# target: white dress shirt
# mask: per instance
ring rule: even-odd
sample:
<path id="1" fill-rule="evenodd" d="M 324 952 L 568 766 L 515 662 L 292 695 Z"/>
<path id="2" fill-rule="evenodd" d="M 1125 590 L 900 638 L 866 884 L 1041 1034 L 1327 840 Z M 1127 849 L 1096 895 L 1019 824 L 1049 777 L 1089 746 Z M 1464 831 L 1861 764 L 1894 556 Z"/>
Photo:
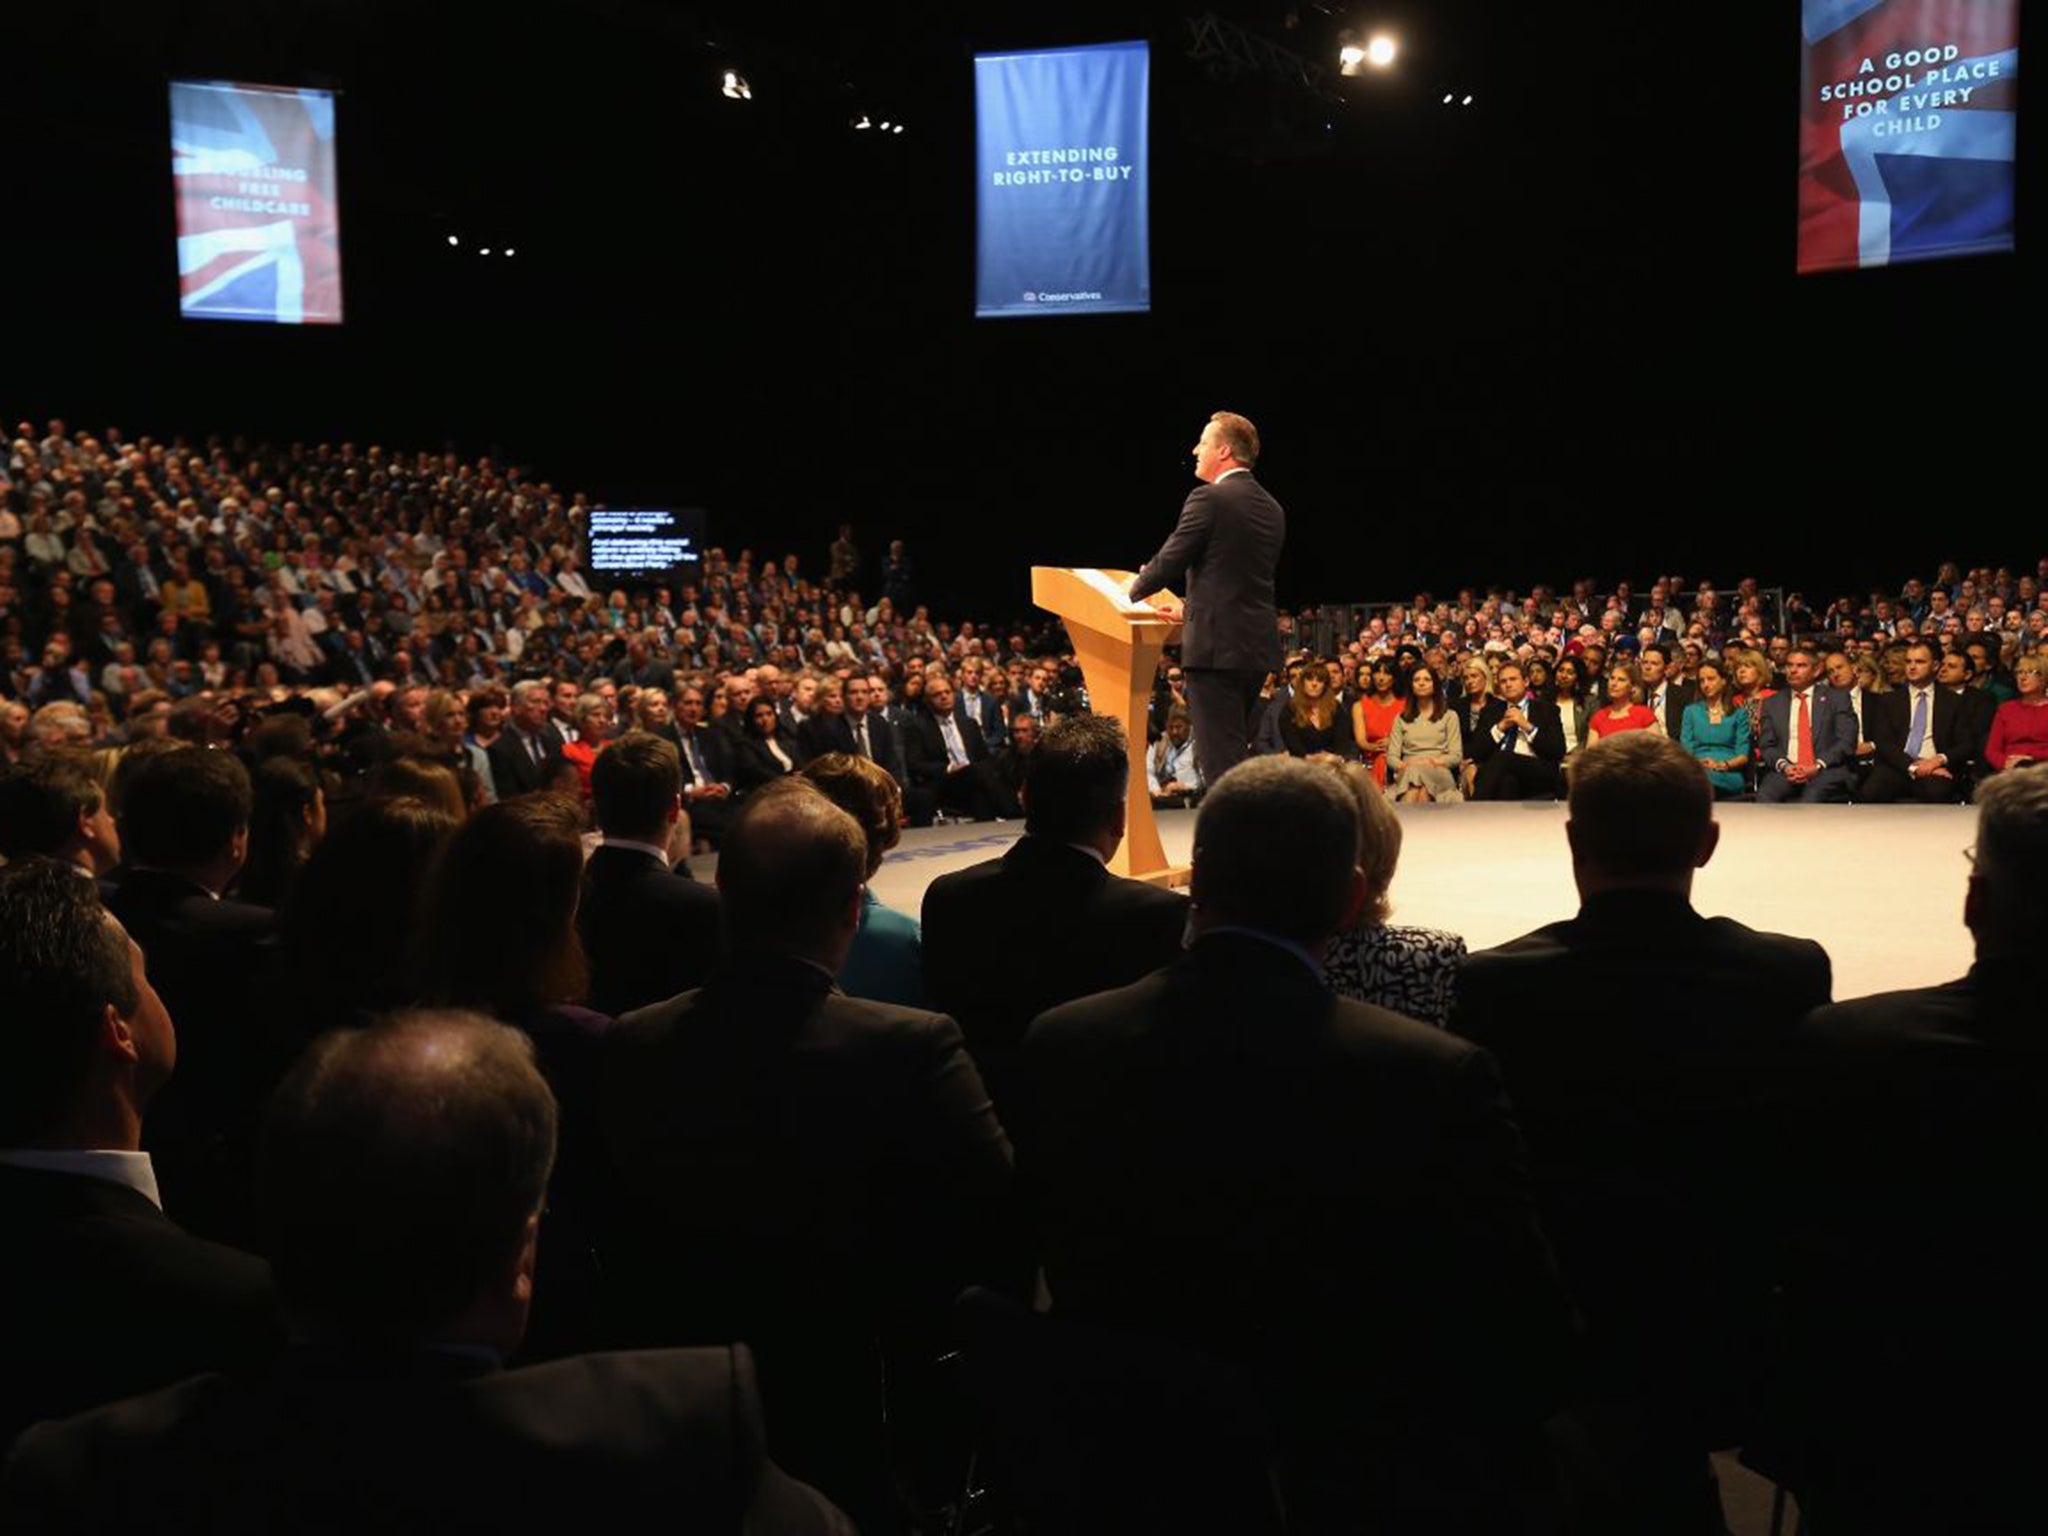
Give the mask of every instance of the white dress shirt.
<path id="1" fill-rule="evenodd" d="M 104 1149 L 65 1150 L 11 1149 L 0 1152 L 0 1165 L 81 1176 L 125 1186 L 142 1195 L 161 1211 L 162 1203 L 150 1156 L 147 1152 Z"/>

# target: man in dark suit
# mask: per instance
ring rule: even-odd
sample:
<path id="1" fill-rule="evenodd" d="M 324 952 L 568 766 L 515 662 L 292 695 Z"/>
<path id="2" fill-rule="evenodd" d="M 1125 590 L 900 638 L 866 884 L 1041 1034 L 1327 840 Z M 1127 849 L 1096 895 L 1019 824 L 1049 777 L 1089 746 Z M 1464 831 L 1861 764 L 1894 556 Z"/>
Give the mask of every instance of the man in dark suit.
<path id="1" fill-rule="evenodd" d="M 625 654 L 613 667 L 610 674 L 614 682 L 621 686 L 652 687 L 670 691 L 675 685 L 674 669 L 667 659 L 651 649 L 647 638 L 635 637 L 627 640 Z"/>
<path id="2" fill-rule="evenodd" d="M 199 1379 L 27 1434 L 0 1477 L 0 1524 L 17 1531 L 256 1530 L 646 1529 L 657 1523 L 695 1529 L 839 1536 L 851 1530 L 832 1508 L 767 1462 L 745 1347 L 584 1357 L 516 1371 L 501 1369 L 522 1339 L 533 1294 L 538 1231 L 556 1140 L 556 1106 L 523 1034 L 475 1014 L 415 1014 L 321 1038 L 291 1073 L 268 1116 L 263 1153 L 264 1204 L 279 1288 L 300 1343 L 272 1369 Z"/>
<path id="3" fill-rule="evenodd" d="M 845 687 L 846 720 L 854 742 L 852 750 L 875 761 L 896 779 L 900 787 L 908 788 L 909 779 L 901 742 L 895 729 L 877 706 L 878 694 L 870 679 L 857 675 L 847 680 Z"/>
<path id="4" fill-rule="evenodd" d="M 1478 800 L 1517 800 L 1525 798 L 1556 798 L 1561 786 L 1560 764 L 1565 752 L 1562 722 L 1556 703 L 1528 695 L 1526 675 L 1518 662 L 1506 661 L 1496 671 L 1496 695 L 1481 710 L 1474 733 L 1464 745 L 1475 766 L 1473 797 Z"/>
<path id="5" fill-rule="evenodd" d="M 1938 685 L 1935 648 L 1917 640 L 1907 648 L 1905 686 L 1867 701 L 1874 759 L 1857 797 L 1864 802 L 1887 803 L 1908 799 L 1926 803 L 1956 803 L 1963 799 L 1976 767 L 1974 754 L 1982 745 L 1974 730 L 1974 714 L 1966 698 Z"/>
<path id="6" fill-rule="evenodd" d="M 1494 1053 L 1528 1139 L 1542 1219 L 1589 1328 L 1590 1372 L 1581 1412 L 1621 1491 L 1628 1528 L 1676 1533 L 1721 1530 L 1706 1453 L 1739 1441 L 1750 1427 L 1748 1394 L 1771 1277 L 1764 1215 L 1773 1180 L 1766 1099 L 1798 1019 L 1830 996 L 1831 965 L 1819 945 L 1700 916 L 1689 901 L 1693 872 L 1710 860 L 1719 838 L 1706 774 L 1675 741 L 1645 731 L 1621 736 L 1581 755 L 1571 777 L 1567 836 L 1582 904 L 1578 915 L 1469 958 L 1460 975 L 1451 1029 Z"/>
<path id="7" fill-rule="evenodd" d="M 11 862 L 39 855 L 71 865 L 88 877 L 104 881 L 121 862 L 119 832 L 104 789 L 88 769 L 84 757 L 44 751 L 0 773 L 0 856 Z"/>
<path id="8" fill-rule="evenodd" d="M 0 1449 L 36 1420 L 65 1416 L 215 1368 L 259 1359 L 284 1343 L 266 1265 L 249 1255 L 190 1237 L 162 1213 L 151 1156 L 139 1149 L 142 1119 L 177 1058 L 173 1023 L 145 972 L 142 952 L 101 906 L 92 881 L 70 866 L 31 856 L 0 870 L 0 1139 L 0 1219 L 8 1233 L 9 1253 L 0 1280 Z"/>
<path id="9" fill-rule="evenodd" d="M 691 878 L 685 865 L 677 865 L 676 841 L 690 836 L 682 807 L 679 756 L 671 742 L 638 730 L 617 738 L 597 758 L 592 769 L 592 804 L 604 840 L 586 862 L 577 922 L 590 968 L 590 1005 L 613 1017 L 701 985 L 715 965 L 720 949 L 720 906 L 715 891 Z"/>
<path id="10" fill-rule="evenodd" d="M 1183 960 L 1132 985 L 1054 1008 L 1032 1024 L 1018 1061 L 1015 1123 L 1020 1181 L 1039 1226 L 1056 1319 L 1175 1339 L 1205 1353 L 1271 1423 L 1272 1453 L 1295 1531 L 1537 1529 L 1508 1519 L 1548 1480 L 1531 1447 L 1558 1390 L 1570 1315 L 1528 1197 L 1520 1139 L 1490 1058 L 1452 1036 L 1329 991 L 1319 961 L 1326 939 L 1351 925 L 1367 896 L 1356 862 L 1357 809 L 1340 780 L 1319 767 L 1283 757 L 1248 761 L 1211 787 L 1198 816 L 1193 869 L 1194 944 Z"/>
<path id="11" fill-rule="evenodd" d="M 676 724 L 685 807 L 692 821 L 693 836 L 716 848 L 721 842 L 732 815 L 734 772 L 732 735 L 705 723 L 705 699 L 701 686 L 685 683 L 676 694 Z"/>
<path id="12" fill-rule="evenodd" d="M 662 1345 L 744 1338 L 755 1348 L 772 1414 L 769 1444 L 778 1461 L 822 1488 L 868 1528 L 893 1529 L 882 1394 L 884 1367 L 913 1369 L 939 1353 L 939 1322 L 964 1284 L 1010 1278 L 1010 1148 L 955 1023 L 942 1015 L 847 998 L 833 984 L 859 925 L 868 846 L 859 825 L 802 778 L 765 784 L 744 801 L 718 862 L 730 957 L 704 988 L 623 1017 L 601 1054 L 594 1102 L 607 1315 L 621 1344 Z"/>
<path id="13" fill-rule="evenodd" d="M 1180 958 L 1188 913 L 1187 898 L 1164 888 L 1110 874 L 1106 866 L 1124 837 L 1129 761 L 1123 728 L 1112 718 L 1082 714 L 1059 721 L 1030 753 L 1023 788 L 1026 834 L 1005 855 L 938 878 L 927 890 L 921 912 L 926 993 L 935 1006 L 956 1018 L 1000 1111 L 1007 1102 L 1016 1053 L 1033 1018 L 1055 1005 L 1129 983 Z M 1019 716 L 1018 736 L 1037 725 L 1031 716 Z"/>
<path id="14" fill-rule="evenodd" d="M 1785 1162 L 1789 1368 L 1793 1482 L 1814 1528 L 1890 1536 L 1939 1531 L 2029 1532 L 2041 1524 L 2038 1449 L 2048 1424 L 2038 1387 L 2048 1369 L 2048 1243 L 2027 1213 L 2041 1209 L 2048 1131 L 2039 1107 L 2048 1089 L 2048 1041 L 2041 1032 L 2040 942 L 2048 917 L 2040 873 L 2048 867 L 2048 772 L 2036 769 L 1996 774 L 1980 792 L 1976 842 L 1963 915 L 1976 944 L 1970 973 L 1943 986 L 1883 994 L 1818 1010 L 1800 1028 L 1785 1107 L 1791 1150 Z"/>
<path id="15" fill-rule="evenodd" d="M 529 678 L 513 685 L 505 727 L 486 750 L 500 800 L 543 790 L 554 781 L 563 763 L 564 735 L 550 720 L 553 702 L 547 682 Z"/>
<path id="16" fill-rule="evenodd" d="M 255 1126 L 261 1106 L 299 1042 L 261 995 L 275 961 L 276 915 L 268 908 L 223 898 L 245 862 L 253 792 L 248 772 L 230 751 L 193 748 L 151 756 L 126 784 L 118 823 L 128 865 L 109 906 L 148 958 L 153 982 L 180 1025 L 180 1072 L 154 1106 L 147 1137 L 171 1209 L 189 1228 L 226 1241 L 250 1239 L 248 1181 Z"/>
<path id="17" fill-rule="evenodd" d="M 1664 733 L 1672 740 L 1680 740 L 1683 711 L 1698 695 L 1692 684 L 1672 676 L 1671 646 L 1660 640 L 1643 646 L 1639 654 L 1638 661 L 1645 703 L 1655 714 Z"/>
<path id="18" fill-rule="evenodd" d="M 1278 663 L 1280 651 L 1274 589 L 1275 573 L 1285 534 L 1285 515 L 1278 502 L 1251 476 L 1260 452 L 1259 436 L 1250 420 L 1231 412 L 1216 412 L 1193 450 L 1196 477 L 1204 483 L 1187 496 L 1175 530 L 1131 585 L 1133 601 L 1179 586 L 1185 599 L 1181 656 L 1200 762 L 1213 782 L 1250 754 L 1256 701 L 1266 674 Z"/>
<path id="19" fill-rule="evenodd" d="M 1785 688 L 1763 701 L 1755 757 L 1760 769 L 1757 797 L 1760 802 L 1842 802 L 1848 799 L 1849 773 L 1856 757 L 1857 731 L 1855 716 L 1846 700 L 1832 690 L 1816 684 L 1817 659 L 1813 650 L 1801 647 L 1789 651 L 1784 664 Z"/>
<path id="20" fill-rule="evenodd" d="M 944 674 L 935 672 L 928 676 L 922 705 L 907 720 L 903 734 L 905 756 L 911 785 L 931 796 L 937 808 L 976 820 L 988 820 L 1014 814 L 1015 807 L 991 769 L 989 748 L 979 728 L 958 704 L 951 682 Z"/>

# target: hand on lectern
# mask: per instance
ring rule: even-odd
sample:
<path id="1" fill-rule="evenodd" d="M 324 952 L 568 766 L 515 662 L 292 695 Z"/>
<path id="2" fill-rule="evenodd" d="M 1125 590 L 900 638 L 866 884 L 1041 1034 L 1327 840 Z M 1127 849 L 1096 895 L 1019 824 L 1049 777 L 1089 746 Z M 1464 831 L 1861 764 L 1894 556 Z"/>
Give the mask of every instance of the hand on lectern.
<path id="1" fill-rule="evenodd" d="M 1147 600 L 1156 612 L 1176 622 L 1181 622 L 1184 616 L 1183 603 L 1169 593 L 1161 592 Z"/>

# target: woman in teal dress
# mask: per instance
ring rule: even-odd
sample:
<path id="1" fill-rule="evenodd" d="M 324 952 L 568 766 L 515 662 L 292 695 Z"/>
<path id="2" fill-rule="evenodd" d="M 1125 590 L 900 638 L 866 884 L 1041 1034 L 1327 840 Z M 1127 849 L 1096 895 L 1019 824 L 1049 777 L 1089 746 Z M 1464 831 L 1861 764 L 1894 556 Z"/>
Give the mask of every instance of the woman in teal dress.
<path id="1" fill-rule="evenodd" d="M 916 918 L 883 905 L 868 887 L 864 889 L 860 925 L 837 980 L 840 990 L 853 997 L 917 1008 L 925 1005 L 921 952 L 921 928 Z M 870 759 L 834 752 L 815 758 L 799 772 L 860 825 L 867 843 L 867 879 L 872 881 L 887 852 L 898 844 L 903 817 L 901 792 L 891 776 Z"/>
<path id="2" fill-rule="evenodd" d="M 1703 764 L 1718 799 L 1740 794 L 1745 787 L 1743 771 L 1752 750 L 1748 711 L 1730 703 L 1728 678 L 1720 662 L 1708 658 L 1698 666 L 1696 677 L 1700 697 L 1685 708 L 1681 721 L 1681 743 L 1684 749 Z"/>

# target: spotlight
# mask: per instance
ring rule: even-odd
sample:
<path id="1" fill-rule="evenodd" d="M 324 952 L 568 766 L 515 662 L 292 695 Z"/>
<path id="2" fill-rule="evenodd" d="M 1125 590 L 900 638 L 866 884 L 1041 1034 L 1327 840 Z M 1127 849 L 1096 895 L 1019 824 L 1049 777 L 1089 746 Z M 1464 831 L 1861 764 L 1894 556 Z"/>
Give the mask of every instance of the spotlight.
<path id="1" fill-rule="evenodd" d="M 1386 68 L 1394 62 L 1398 51 L 1397 43 L 1393 37 L 1380 33 L 1369 40 L 1365 55 L 1366 61 L 1378 68 Z"/>
<path id="2" fill-rule="evenodd" d="M 1454 102 L 1454 93 L 1446 93 L 1442 99 L 1444 105 L 1448 105 Z"/>
<path id="3" fill-rule="evenodd" d="M 739 100 L 751 100 L 752 94 L 750 85 L 744 76 L 736 70 L 728 69 L 723 72 L 721 90 L 722 95 L 728 99 Z"/>
<path id="4" fill-rule="evenodd" d="M 864 114 L 851 125 L 857 130 L 870 130 L 873 126 L 870 118 Z"/>
<path id="5" fill-rule="evenodd" d="M 1474 97 L 1468 94 L 1462 98 L 1462 105 L 1468 106 L 1473 105 Z"/>
<path id="6" fill-rule="evenodd" d="M 878 125 L 879 130 L 886 133 L 891 131 L 891 123 L 887 120 L 883 120 Z"/>
<path id="7" fill-rule="evenodd" d="M 492 253 L 491 248 L 485 247 L 480 249 L 479 254 L 484 257 L 489 257 Z"/>
<path id="8" fill-rule="evenodd" d="M 1340 49 L 1340 66 L 1345 74 L 1354 74 L 1366 58 L 1366 53 L 1364 49 L 1354 44 L 1347 44 Z"/>
<path id="9" fill-rule="evenodd" d="M 447 244 L 452 248 L 459 248 L 460 244 L 459 236 L 451 235 L 447 237 Z"/>
<path id="10" fill-rule="evenodd" d="M 904 132 L 904 125 L 898 122 L 891 131 L 898 136 Z"/>
<path id="11" fill-rule="evenodd" d="M 509 247 L 504 250 L 503 255 L 507 258 L 513 258 L 516 254 L 515 249 Z"/>

